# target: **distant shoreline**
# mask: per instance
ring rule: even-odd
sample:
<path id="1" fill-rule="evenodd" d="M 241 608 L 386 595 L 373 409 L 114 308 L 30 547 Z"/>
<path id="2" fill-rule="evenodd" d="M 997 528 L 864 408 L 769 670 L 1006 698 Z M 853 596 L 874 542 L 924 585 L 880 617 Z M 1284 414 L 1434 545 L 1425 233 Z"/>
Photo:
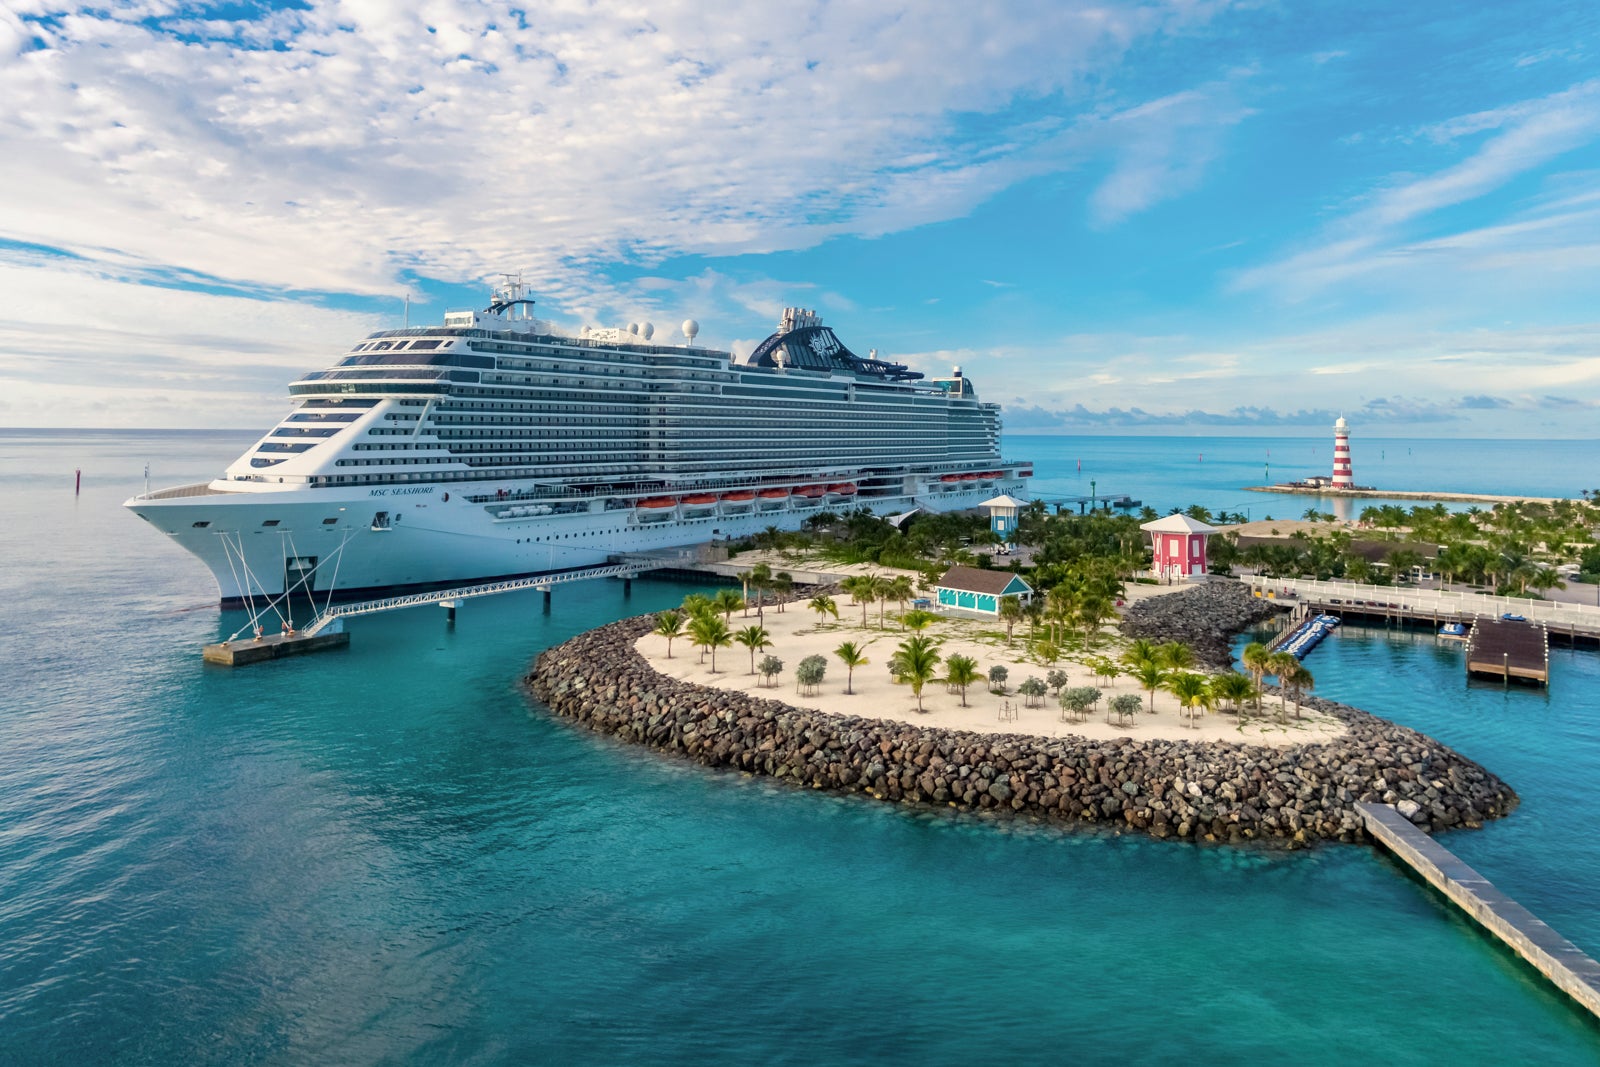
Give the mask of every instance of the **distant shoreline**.
<path id="1" fill-rule="evenodd" d="M 1272 486 L 1245 486 L 1245 491 L 1293 495 L 1465 502 L 1505 503 L 1528 502 L 1548 504 L 1571 498 L 1447 492 L 1436 492 L 1371 489 L 1354 489 L 1276 485 Z"/>

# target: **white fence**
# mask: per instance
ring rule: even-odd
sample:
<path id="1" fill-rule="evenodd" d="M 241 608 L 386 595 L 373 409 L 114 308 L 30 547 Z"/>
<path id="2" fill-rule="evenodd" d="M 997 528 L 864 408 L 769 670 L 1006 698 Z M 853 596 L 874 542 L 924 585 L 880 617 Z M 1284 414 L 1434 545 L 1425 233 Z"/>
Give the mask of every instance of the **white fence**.
<path id="1" fill-rule="evenodd" d="M 1353 606 L 1361 602 L 1371 605 L 1397 607 L 1424 614 L 1450 614 L 1498 616 L 1509 613 L 1567 628 L 1573 627 L 1600 630 L 1600 607 L 1582 604 L 1497 596 L 1458 591 L 1420 589 L 1304 579 L 1274 579 L 1261 576 L 1247 576 L 1242 580 L 1265 596 L 1268 592 L 1287 593 L 1324 603 L 1335 599 Z"/>

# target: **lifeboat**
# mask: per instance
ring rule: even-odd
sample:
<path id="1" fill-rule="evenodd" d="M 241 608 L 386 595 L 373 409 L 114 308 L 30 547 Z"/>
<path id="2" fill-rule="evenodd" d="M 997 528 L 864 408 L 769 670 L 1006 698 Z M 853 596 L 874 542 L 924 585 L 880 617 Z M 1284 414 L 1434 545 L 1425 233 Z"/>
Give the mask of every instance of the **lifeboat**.
<path id="1" fill-rule="evenodd" d="M 950 474 L 941 477 L 939 481 L 946 483 L 954 483 L 962 480 L 962 476 L 957 474 Z"/>
<path id="2" fill-rule="evenodd" d="M 748 502 L 754 499 L 756 493 L 751 490 L 738 490 L 723 494 L 721 499 L 726 502 L 735 503 Z"/>
<path id="3" fill-rule="evenodd" d="M 715 494 L 695 494 L 682 497 L 682 503 L 686 505 L 695 506 L 711 505 L 717 503 L 719 497 Z"/>
<path id="4" fill-rule="evenodd" d="M 831 498 L 847 498 L 857 493 L 857 488 L 855 484 L 851 483 L 838 483 L 827 486 L 826 493 Z"/>
<path id="5" fill-rule="evenodd" d="M 959 480 L 964 482 L 967 481 L 973 481 L 978 480 L 979 475 L 975 473 L 966 473 L 959 476 Z"/>
<path id="6" fill-rule="evenodd" d="M 651 510 L 675 507 L 678 502 L 673 496 L 645 498 L 637 503 L 636 508 Z"/>
<path id="7" fill-rule="evenodd" d="M 789 489 L 783 488 L 772 488 L 763 490 L 758 493 L 759 505 L 762 510 L 776 510 L 784 507 L 790 495 Z"/>
<path id="8" fill-rule="evenodd" d="M 1025 469 L 1020 471 L 1019 471 L 1017 476 L 1023 478 L 1031 478 L 1034 472 L 1030 469 Z"/>
<path id="9" fill-rule="evenodd" d="M 794 490 L 794 495 L 809 499 L 815 499 L 824 495 L 828 491 L 823 485 L 807 485 Z"/>

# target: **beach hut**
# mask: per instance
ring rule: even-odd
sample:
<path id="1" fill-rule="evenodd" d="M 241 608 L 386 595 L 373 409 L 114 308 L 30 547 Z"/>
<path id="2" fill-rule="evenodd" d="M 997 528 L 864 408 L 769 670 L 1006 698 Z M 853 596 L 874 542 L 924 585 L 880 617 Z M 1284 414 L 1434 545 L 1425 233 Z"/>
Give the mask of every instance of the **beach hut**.
<path id="1" fill-rule="evenodd" d="M 1179 513 L 1140 525 L 1142 530 L 1149 532 L 1154 556 L 1151 573 L 1157 579 L 1182 580 L 1204 576 L 1207 572 L 1207 538 L 1218 532 L 1216 528 L 1183 514 Z"/>
<path id="2" fill-rule="evenodd" d="M 1024 605 L 1032 598 L 1033 589 L 1018 575 L 1008 571 L 995 571 L 962 566 L 952 566 L 934 587 L 936 604 L 942 608 L 953 608 L 998 616 L 1001 598 L 1015 595 Z"/>

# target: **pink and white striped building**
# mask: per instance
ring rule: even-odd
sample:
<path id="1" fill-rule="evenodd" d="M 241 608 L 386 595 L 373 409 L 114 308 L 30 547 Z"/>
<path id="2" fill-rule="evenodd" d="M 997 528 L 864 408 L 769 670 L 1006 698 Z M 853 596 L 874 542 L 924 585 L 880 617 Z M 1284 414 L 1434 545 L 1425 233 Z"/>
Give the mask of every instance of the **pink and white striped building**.
<path id="1" fill-rule="evenodd" d="M 1349 442 L 1348 426 L 1345 419 L 1341 416 L 1334 425 L 1334 454 L 1332 484 L 1334 488 L 1354 488 Z"/>

